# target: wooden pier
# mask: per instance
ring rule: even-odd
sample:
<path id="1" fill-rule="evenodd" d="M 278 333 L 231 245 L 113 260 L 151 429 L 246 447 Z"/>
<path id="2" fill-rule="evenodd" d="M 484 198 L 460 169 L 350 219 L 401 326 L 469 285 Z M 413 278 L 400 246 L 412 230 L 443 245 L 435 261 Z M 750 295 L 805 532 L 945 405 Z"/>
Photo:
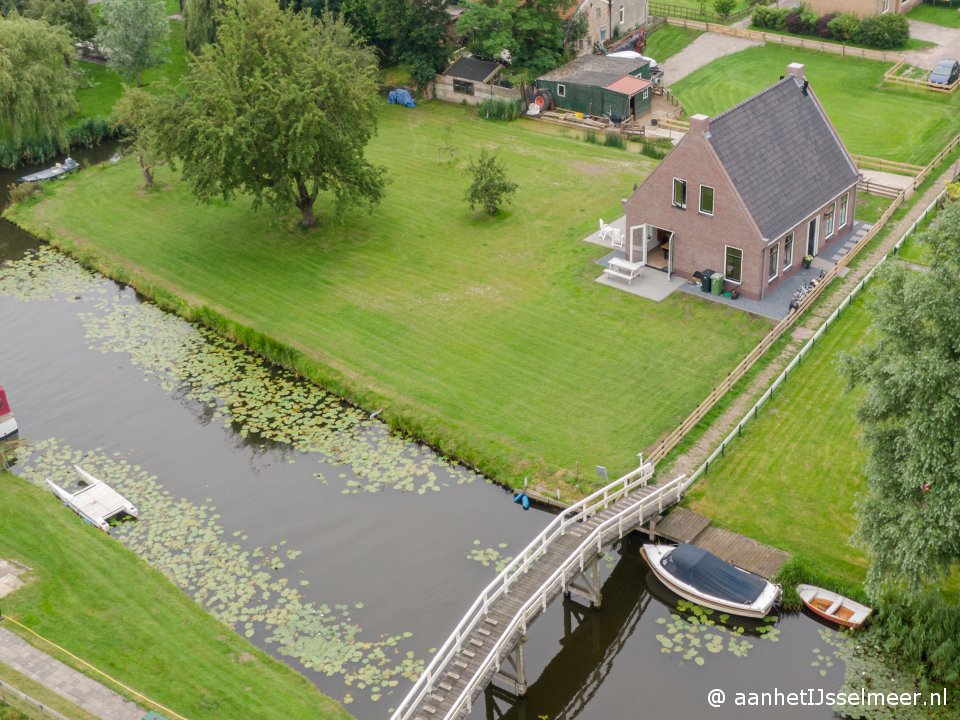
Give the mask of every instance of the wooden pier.
<path id="1" fill-rule="evenodd" d="M 523 645 L 528 627 L 558 594 L 576 594 L 597 608 L 602 604 L 599 561 L 604 548 L 641 526 L 656 520 L 680 499 L 685 486 L 683 476 L 660 486 L 648 486 L 654 471 L 652 463 L 641 463 L 640 467 L 560 513 L 534 541 L 508 565 L 482 593 L 435 656 L 413 688 L 392 715 L 392 720 L 457 718 L 470 711 L 475 700 L 494 677 L 517 695 L 526 693 Z"/>

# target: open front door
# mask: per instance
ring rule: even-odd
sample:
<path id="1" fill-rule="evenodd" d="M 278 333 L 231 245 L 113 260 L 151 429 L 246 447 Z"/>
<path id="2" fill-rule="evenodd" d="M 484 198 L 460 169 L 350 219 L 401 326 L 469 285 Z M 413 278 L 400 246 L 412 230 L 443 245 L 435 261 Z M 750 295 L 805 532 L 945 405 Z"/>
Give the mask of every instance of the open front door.
<path id="1" fill-rule="evenodd" d="M 648 238 L 650 234 L 650 227 L 644 223 L 640 225 L 630 226 L 628 230 L 628 242 L 625 252 L 626 260 L 630 262 L 643 262 L 645 265 L 647 258 L 647 252 Z M 641 245 L 641 249 L 635 248 L 638 237 Z"/>
<path id="2" fill-rule="evenodd" d="M 675 234 L 671 231 L 669 235 L 668 246 L 667 271 L 668 281 L 672 279 L 672 274 L 674 266 L 675 251 L 674 246 Z"/>

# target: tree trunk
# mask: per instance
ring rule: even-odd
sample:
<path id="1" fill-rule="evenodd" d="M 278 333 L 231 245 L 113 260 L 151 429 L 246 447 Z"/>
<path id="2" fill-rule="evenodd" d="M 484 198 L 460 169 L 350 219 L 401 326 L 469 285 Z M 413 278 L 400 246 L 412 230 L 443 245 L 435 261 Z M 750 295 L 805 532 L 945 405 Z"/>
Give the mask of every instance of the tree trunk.
<path id="1" fill-rule="evenodd" d="M 138 156 L 138 161 L 142 170 L 145 182 L 147 188 L 152 188 L 154 184 L 152 173 L 150 167 L 143 162 L 142 156 Z"/>
<path id="2" fill-rule="evenodd" d="M 301 223 L 303 227 L 308 228 L 315 226 L 315 218 L 313 208 L 313 200 L 309 198 L 303 198 L 298 202 L 298 206 L 301 212 Z"/>

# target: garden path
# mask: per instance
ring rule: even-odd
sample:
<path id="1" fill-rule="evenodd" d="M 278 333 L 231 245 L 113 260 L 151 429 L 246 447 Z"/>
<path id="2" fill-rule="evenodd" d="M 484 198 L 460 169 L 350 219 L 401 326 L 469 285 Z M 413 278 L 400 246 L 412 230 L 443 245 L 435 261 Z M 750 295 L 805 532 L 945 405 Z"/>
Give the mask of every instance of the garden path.
<path id="1" fill-rule="evenodd" d="M 0 661 L 39 683 L 88 712 L 104 720 L 140 720 L 145 713 L 142 709 L 95 681 L 76 671 L 31 645 L 17 635 L 0 627 Z"/>
<path id="2" fill-rule="evenodd" d="M 664 73 L 663 84 L 667 87 L 720 57 L 738 52 L 761 43 L 740 38 L 712 33 L 705 33 L 694 40 L 691 44 L 675 55 L 662 63 Z"/>

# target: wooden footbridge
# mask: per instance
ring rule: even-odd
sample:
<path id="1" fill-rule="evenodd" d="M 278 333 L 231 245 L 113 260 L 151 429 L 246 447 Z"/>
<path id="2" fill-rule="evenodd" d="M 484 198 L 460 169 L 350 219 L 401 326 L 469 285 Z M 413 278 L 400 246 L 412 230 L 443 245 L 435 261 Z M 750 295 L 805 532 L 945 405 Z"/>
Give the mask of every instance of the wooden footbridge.
<path id="1" fill-rule="evenodd" d="M 649 486 L 654 470 L 653 463 L 641 461 L 640 467 L 564 510 L 490 583 L 476 600 L 392 716 L 391 720 L 455 719 L 471 711 L 473 703 L 494 677 L 512 687 L 518 696 L 526 693 L 523 647 L 527 629 L 557 595 L 575 593 L 597 607 L 601 604 L 599 560 L 604 547 L 643 525 L 660 517 L 664 511 L 678 502 L 687 485 L 683 476 L 662 485 Z"/>

